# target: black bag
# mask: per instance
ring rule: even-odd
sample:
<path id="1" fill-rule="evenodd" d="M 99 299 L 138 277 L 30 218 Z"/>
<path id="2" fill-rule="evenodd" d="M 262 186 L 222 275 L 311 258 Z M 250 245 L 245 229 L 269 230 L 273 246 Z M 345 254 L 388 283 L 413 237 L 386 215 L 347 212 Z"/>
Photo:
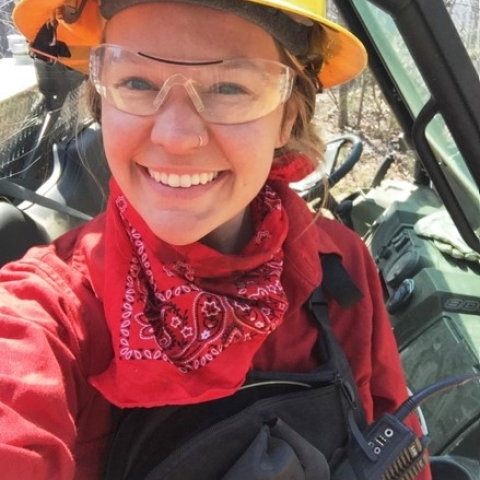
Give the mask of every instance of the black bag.
<path id="1" fill-rule="evenodd" d="M 116 410 L 116 427 L 105 470 L 105 480 L 329 480 L 329 471 L 344 454 L 353 422 L 362 430 L 366 424 L 348 363 L 330 328 L 327 312 L 328 306 L 320 286 L 312 296 L 307 306 L 315 318 L 319 329 L 318 353 L 324 361 L 314 372 L 301 374 L 277 372 L 250 372 L 244 386 L 232 396 L 194 405 Z M 361 296 L 335 256 L 328 256 L 322 260 L 324 267 L 324 286 L 327 291 L 338 290 L 345 306 L 354 303 Z M 335 284 L 329 288 L 330 280 Z"/>

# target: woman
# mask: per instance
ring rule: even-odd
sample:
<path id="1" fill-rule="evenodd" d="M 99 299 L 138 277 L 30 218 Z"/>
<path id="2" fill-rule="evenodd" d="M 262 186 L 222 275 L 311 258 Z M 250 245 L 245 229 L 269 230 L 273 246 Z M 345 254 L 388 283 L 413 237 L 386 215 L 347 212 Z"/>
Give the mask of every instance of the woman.
<path id="1" fill-rule="evenodd" d="M 277 10 L 275 1 L 211 0 L 114 0 L 88 1 L 76 10 L 58 0 L 22 0 L 15 10 L 15 22 L 31 42 L 33 52 L 49 60 L 53 55 L 74 68 L 86 69 L 86 50 L 91 46 L 90 76 L 101 99 L 101 119 L 106 156 L 112 173 L 111 194 L 106 213 L 45 247 L 37 248 L 0 271 L 0 319 L 4 357 L 1 380 L 0 463 L 3 479 L 99 479 L 111 428 L 110 407 L 145 407 L 192 404 L 229 396 L 239 389 L 250 369 L 308 373 L 320 363 L 315 347 L 318 335 L 303 306 L 323 276 L 318 254 L 337 253 L 364 297 L 347 311 L 331 300 L 329 310 L 332 326 L 348 358 L 368 422 L 395 408 L 407 397 L 400 365 L 373 262 L 359 238 L 337 223 L 320 217 L 315 221 L 303 202 L 288 187 L 288 182 L 299 180 L 318 163 L 318 144 L 311 124 L 316 90 L 352 79 L 365 65 L 365 52 L 356 38 L 326 19 L 306 1 L 281 2 L 286 11 Z M 430 478 L 426 468 L 418 478 Z"/>

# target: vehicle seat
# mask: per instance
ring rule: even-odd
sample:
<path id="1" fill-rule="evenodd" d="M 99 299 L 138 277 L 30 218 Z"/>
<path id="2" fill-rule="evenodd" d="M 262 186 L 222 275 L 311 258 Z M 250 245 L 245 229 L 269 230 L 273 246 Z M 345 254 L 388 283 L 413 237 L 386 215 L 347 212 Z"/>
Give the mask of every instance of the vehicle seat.
<path id="1" fill-rule="evenodd" d="M 44 244 L 49 242 L 49 238 L 44 228 L 40 226 L 24 212 L 15 206 L 5 201 L 0 201 L 0 267 L 8 262 L 19 258 L 32 246 Z"/>

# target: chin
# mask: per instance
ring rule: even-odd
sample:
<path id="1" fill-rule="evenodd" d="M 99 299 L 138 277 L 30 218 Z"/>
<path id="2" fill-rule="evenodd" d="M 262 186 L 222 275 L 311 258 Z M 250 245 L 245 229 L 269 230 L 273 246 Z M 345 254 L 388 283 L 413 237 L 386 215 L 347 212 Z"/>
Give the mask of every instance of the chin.
<path id="1" fill-rule="evenodd" d="M 146 220 L 150 229 L 156 237 L 169 244 L 175 246 L 183 246 L 192 244 L 200 241 L 216 230 L 215 223 L 212 228 L 212 222 L 208 222 L 206 217 L 199 219 L 192 215 L 188 216 L 182 215 L 177 212 L 173 212 L 166 215 L 164 214 L 159 217 L 150 219 L 151 221 Z"/>
<path id="2" fill-rule="evenodd" d="M 202 239 L 202 235 L 192 235 L 192 232 L 190 232 L 186 235 L 184 231 L 177 234 L 173 233 L 171 229 L 167 232 L 163 229 L 157 229 L 151 228 L 156 237 L 169 244 L 175 246 L 183 246 L 192 244 L 197 242 Z M 185 230 L 188 230 L 188 225 L 182 228 Z"/>

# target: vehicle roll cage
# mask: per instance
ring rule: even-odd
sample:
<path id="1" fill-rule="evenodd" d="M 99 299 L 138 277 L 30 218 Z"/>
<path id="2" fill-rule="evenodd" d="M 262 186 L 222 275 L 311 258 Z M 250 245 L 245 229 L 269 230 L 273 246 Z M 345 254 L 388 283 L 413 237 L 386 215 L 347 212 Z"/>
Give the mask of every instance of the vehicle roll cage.
<path id="1" fill-rule="evenodd" d="M 431 98 L 416 118 L 411 113 L 393 79 L 381 58 L 358 12 L 357 5 L 360 0 L 347 0 L 342 2 L 337 2 L 337 7 L 350 27 L 365 45 L 368 51 L 370 67 L 406 135 L 406 140 L 415 151 L 421 154 L 423 166 L 436 188 L 465 242 L 475 251 L 480 252 L 480 242 L 471 225 L 463 212 L 456 195 L 445 173 L 446 166 L 437 161 L 425 136 L 425 128 L 436 114 L 441 114 L 465 161 L 475 182 L 480 190 L 480 162 L 477 155 L 480 150 L 480 86 L 479 77 L 461 40 L 443 0 L 368 0 L 391 16 L 404 40 L 431 94 Z"/>

